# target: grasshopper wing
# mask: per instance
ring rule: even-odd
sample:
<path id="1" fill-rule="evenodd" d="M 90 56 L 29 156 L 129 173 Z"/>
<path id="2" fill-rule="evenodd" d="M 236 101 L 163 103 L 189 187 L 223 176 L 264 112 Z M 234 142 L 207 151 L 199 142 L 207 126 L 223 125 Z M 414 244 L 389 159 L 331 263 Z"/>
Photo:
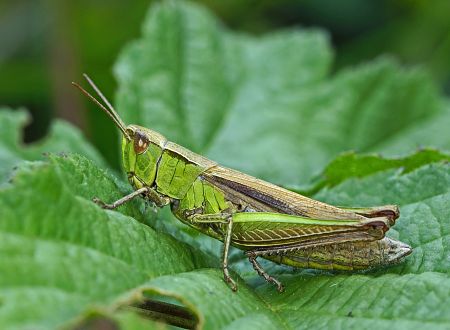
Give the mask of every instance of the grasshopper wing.
<path id="1" fill-rule="evenodd" d="M 390 225 L 393 225 L 395 220 L 399 215 L 397 207 L 392 205 L 370 208 L 341 208 L 334 206 L 312 199 L 291 191 L 232 169 L 219 166 L 215 166 L 202 173 L 203 178 L 223 191 L 229 201 L 246 211 L 269 212 L 287 214 L 316 219 L 339 220 L 361 220 L 365 218 L 385 217 L 390 219 Z"/>

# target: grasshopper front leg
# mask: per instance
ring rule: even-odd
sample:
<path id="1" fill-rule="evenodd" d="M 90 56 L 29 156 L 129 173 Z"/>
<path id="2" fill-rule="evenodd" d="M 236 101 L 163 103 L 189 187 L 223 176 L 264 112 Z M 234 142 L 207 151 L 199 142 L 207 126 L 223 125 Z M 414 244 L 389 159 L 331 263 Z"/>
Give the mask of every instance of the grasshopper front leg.
<path id="1" fill-rule="evenodd" d="M 170 203 L 170 200 L 166 197 L 161 196 L 153 189 L 149 187 L 143 187 L 131 193 L 112 203 L 108 204 L 104 202 L 96 197 L 93 198 L 93 201 L 100 206 L 105 209 L 114 209 L 130 201 L 136 197 L 141 195 L 145 195 L 145 197 L 154 203 L 157 207 L 162 207 Z"/>
<path id="2" fill-rule="evenodd" d="M 190 221 L 195 224 L 215 223 L 226 224 L 226 229 L 224 237 L 224 245 L 222 257 L 222 266 L 224 277 L 225 282 L 228 283 L 233 291 L 237 291 L 237 285 L 230 275 L 228 265 L 228 258 L 231 241 L 233 222 L 231 214 L 221 213 L 215 214 L 195 214 L 189 217 Z"/>

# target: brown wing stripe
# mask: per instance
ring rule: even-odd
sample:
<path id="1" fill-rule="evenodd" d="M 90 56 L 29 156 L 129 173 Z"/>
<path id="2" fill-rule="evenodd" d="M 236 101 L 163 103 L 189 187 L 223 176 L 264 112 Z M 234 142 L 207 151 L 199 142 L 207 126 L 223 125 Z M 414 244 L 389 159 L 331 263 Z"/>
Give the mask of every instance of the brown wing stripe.
<path id="1" fill-rule="evenodd" d="M 233 190 L 243 194 L 261 202 L 277 209 L 283 213 L 302 216 L 303 215 L 293 211 L 291 207 L 286 203 L 278 199 L 277 199 L 270 195 L 265 194 L 260 191 L 258 191 L 240 183 L 228 180 L 221 177 L 216 176 L 214 177 L 208 177 L 207 179 L 212 181 L 216 181 L 222 185 L 229 187 Z"/>

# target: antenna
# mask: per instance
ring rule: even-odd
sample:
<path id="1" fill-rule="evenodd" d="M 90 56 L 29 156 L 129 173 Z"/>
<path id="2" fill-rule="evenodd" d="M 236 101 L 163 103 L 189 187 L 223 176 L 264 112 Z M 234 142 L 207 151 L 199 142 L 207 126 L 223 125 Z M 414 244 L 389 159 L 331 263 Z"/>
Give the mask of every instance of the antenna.
<path id="1" fill-rule="evenodd" d="M 94 97 L 82 87 L 78 84 L 74 82 L 71 83 L 76 87 L 85 95 L 89 98 L 107 114 L 121 131 L 127 139 L 127 140 L 131 140 L 130 136 L 126 131 L 126 126 L 117 113 L 105 97 L 98 88 L 89 77 L 85 73 L 83 75 L 91 86 L 105 103 L 109 107 L 107 108 L 102 104 Z"/>

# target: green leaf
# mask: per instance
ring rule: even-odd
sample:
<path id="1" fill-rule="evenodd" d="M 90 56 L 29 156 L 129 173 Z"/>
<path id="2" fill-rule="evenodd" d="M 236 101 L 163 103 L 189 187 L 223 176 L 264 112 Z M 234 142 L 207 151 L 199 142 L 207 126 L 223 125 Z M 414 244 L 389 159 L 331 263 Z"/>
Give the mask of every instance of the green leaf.
<path id="1" fill-rule="evenodd" d="M 246 329 L 250 328 L 273 329 L 285 329 L 287 326 L 252 289 L 248 288 L 243 282 L 239 282 L 239 291 L 236 293 L 232 292 L 224 283 L 222 279 L 222 272 L 218 269 L 209 269 L 174 275 L 170 275 L 156 278 L 145 285 L 142 289 L 150 297 L 155 294 L 163 294 L 177 299 L 192 310 L 198 315 L 199 321 L 198 327 L 208 329 L 223 329 L 227 328 L 231 329 L 238 328 Z"/>
<path id="2" fill-rule="evenodd" d="M 23 145 L 22 132 L 23 127 L 28 123 L 30 119 L 27 113 L 23 110 L 15 111 L 5 108 L 0 108 L 0 121 L 1 125 L 0 136 L 0 184 L 6 179 L 14 167 L 24 160 L 35 160 L 42 159 L 42 154 L 49 152 L 78 152 L 93 160 L 98 164 L 105 168 L 106 164 L 100 155 L 86 140 L 78 130 L 71 125 L 63 121 L 57 120 L 51 126 L 48 136 L 42 140 L 26 146 Z"/>
<path id="3" fill-rule="evenodd" d="M 306 194 L 311 195 L 317 192 L 325 186 L 332 187 L 352 177 L 362 177 L 382 171 L 395 168 L 401 169 L 403 173 L 408 173 L 421 166 L 436 162 L 448 162 L 450 159 L 450 155 L 438 151 L 433 149 L 425 149 L 403 158 L 384 158 L 378 155 L 372 154 L 360 155 L 352 152 L 343 154 L 334 159 L 325 169 L 321 175 L 317 178 L 313 187 L 307 190 Z"/>
<path id="4" fill-rule="evenodd" d="M 450 282 L 447 275 L 430 272 L 416 275 L 403 275 L 387 274 L 378 276 L 370 275 L 357 275 L 319 276 L 304 278 L 289 279 L 285 281 L 289 286 L 289 292 L 284 296 L 273 296 L 270 302 L 277 307 L 274 311 L 294 329 L 328 328 L 381 329 L 422 329 L 426 328 L 439 329 L 447 329 L 450 323 L 448 306 L 450 291 Z M 260 294 L 266 294 L 265 287 Z"/>
<path id="5" fill-rule="evenodd" d="M 343 70 L 334 75 L 330 74 L 332 54 L 326 34 L 317 30 L 288 30 L 257 37 L 253 37 L 229 31 L 205 10 L 189 2 L 173 1 L 154 5 L 144 24 L 141 38 L 128 46 L 121 55 L 115 69 L 119 82 L 117 107 L 127 123 L 133 123 L 152 128 L 164 134 L 170 139 L 228 166 L 279 184 L 305 184 L 315 175 L 319 174 L 326 164 L 343 151 L 409 153 L 419 146 L 438 146 L 448 149 L 450 145 L 450 135 L 446 129 L 450 123 L 450 107 L 446 106 L 429 77 L 421 69 L 405 69 L 389 58 L 382 58 L 367 64 Z"/>
<path id="6" fill-rule="evenodd" d="M 75 328 L 80 329 L 110 329 L 139 330 L 143 329 L 154 330 L 163 330 L 169 328 L 166 324 L 154 321 L 147 318 L 142 317 L 137 314 L 130 311 L 118 311 L 112 315 L 97 313 L 88 316 L 77 324 Z"/>
<path id="7" fill-rule="evenodd" d="M 123 312 L 115 315 L 114 319 L 117 320 L 116 323 L 119 329 L 130 330 L 139 330 L 143 329 L 152 330 L 163 330 L 169 328 L 165 324 L 156 322 L 151 320 L 140 317 L 133 313 L 129 312 Z M 93 329 L 97 328 L 94 325 Z"/>
<path id="8" fill-rule="evenodd" d="M 51 157 L 49 162 L 35 162 L 22 165 L 8 186 L 0 191 L 0 208 L 2 212 L 0 224 L 0 296 L 0 324 L 8 328 L 45 328 L 54 327 L 75 318 L 83 312 L 96 306 L 112 307 L 114 301 L 129 290 L 135 288 L 149 279 L 167 274 L 179 273 L 207 266 L 212 263 L 200 253 L 195 253 L 185 245 L 118 212 L 104 211 L 92 202 L 91 198 L 96 195 L 102 198 L 116 198 L 123 196 L 112 177 L 81 156 Z M 133 213 L 129 205 L 123 211 Z"/>
<path id="9" fill-rule="evenodd" d="M 450 148 L 450 135 L 448 129 L 450 125 L 450 106 L 447 99 L 445 110 L 440 112 L 436 115 L 417 122 L 409 127 L 404 129 L 401 133 L 394 136 L 379 145 L 380 150 L 382 150 L 388 155 L 392 155 L 407 154 L 414 148 L 418 146 L 421 147 L 430 146 L 448 151 Z M 423 109 L 429 109 L 425 104 Z"/>

